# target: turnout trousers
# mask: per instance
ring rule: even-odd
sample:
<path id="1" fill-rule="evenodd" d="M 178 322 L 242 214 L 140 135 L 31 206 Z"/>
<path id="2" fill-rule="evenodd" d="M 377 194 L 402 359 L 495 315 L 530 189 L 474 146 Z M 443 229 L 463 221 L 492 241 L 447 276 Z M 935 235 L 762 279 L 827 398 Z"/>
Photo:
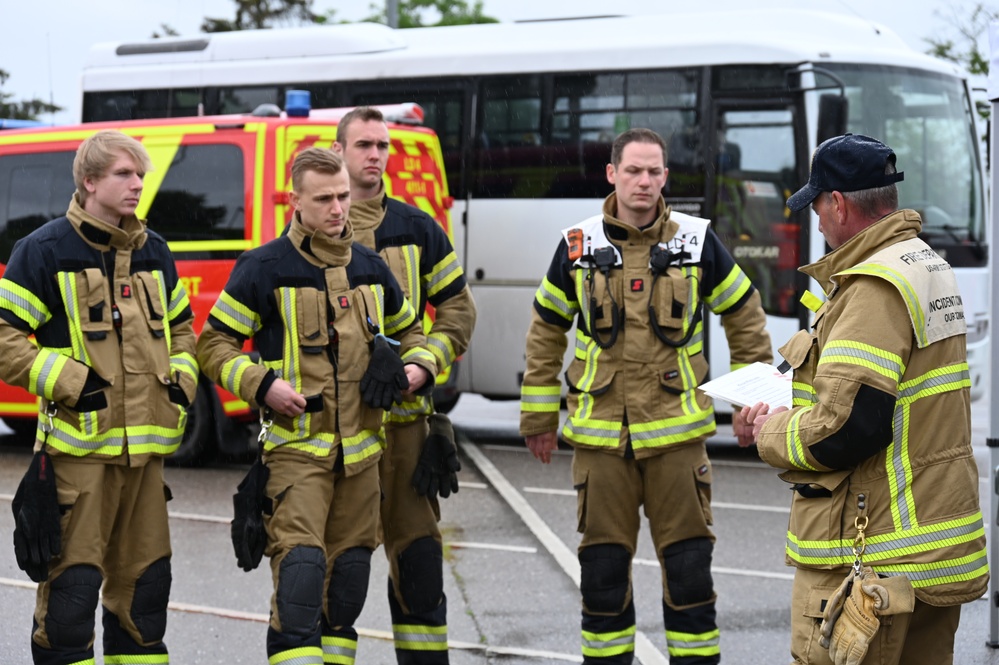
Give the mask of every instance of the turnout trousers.
<path id="1" fill-rule="evenodd" d="M 378 464 L 383 494 L 381 506 L 381 527 L 386 556 L 389 564 L 388 596 L 391 613 L 396 654 L 398 665 L 448 665 L 448 654 L 446 613 L 447 608 L 443 585 L 442 537 L 438 525 L 440 516 L 438 500 L 416 494 L 411 481 L 425 441 L 429 433 L 427 417 L 421 416 L 411 423 L 386 423 L 387 450 Z"/>
<path id="2" fill-rule="evenodd" d="M 913 613 L 881 617 L 881 625 L 870 645 L 861 665 L 953 665 L 955 634 L 959 625 L 961 605 L 937 607 L 929 605 L 917 599 Z M 792 594 L 792 628 L 791 649 L 794 665 L 833 665 L 827 650 L 818 644 L 823 605 L 849 573 L 849 568 L 835 571 L 796 569 Z"/>
<path id="3" fill-rule="evenodd" d="M 636 626 L 631 579 L 631 564 L 636 551 L 640 522 L 639 509 L 644 507 L 662 573 L 663 615 L 670 660 L 674 665 L 713 664 L 719 662 L 719 634 L 715 617 L 715 595 L 710 573 L 711 555 L 714 541 L 710 503 L 711 469 L 703 443 L 680 444 L 655 456 L 635 460 L 602 451 L 576 447 L 571 472 L 578 499 L 578 529 L 583 535 L 578 551 L 581 566 L 582 618 L 582 650 L 585 663 L 632 663 Z"/>
<path id="4" fill-rule="evenodd" d="M 171 579 L 170 563 L 171 551 L 166 504 L 170 495 L 163 478 L 163 458 L 153 458 L 140 467 L 101 463 L 62 456 L 53 458 L 61 516 L 62 552 L 50 562 L 48 581 L 38 584 L 33 622 L 32 653 L 36 665 L 94 665 L 94 631 L 99 592 L 103 606 L 103 648 L 105 662 L 160 665 L 170 662 L 164 639 Z"/>

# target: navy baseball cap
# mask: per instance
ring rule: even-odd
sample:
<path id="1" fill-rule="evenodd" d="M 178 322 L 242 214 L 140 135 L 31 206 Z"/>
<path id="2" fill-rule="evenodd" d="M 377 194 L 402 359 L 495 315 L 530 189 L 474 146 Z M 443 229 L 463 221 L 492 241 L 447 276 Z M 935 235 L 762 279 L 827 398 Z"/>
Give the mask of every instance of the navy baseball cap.
<path id="1" fill-rule="evenodd" d="M 895 165 L 896 155 L 888 146 L 876 139 L 864 135 L 846 134 L 828 139 L 818 146 L 813 155 L 809 182 L 787 200 L 787 207 L 795 213 L 810 205 L 820 193 L 833 191 L 850 192 L 882 187 L 904 180 L 904 173 L 885 174 L 887 164 Z"/>

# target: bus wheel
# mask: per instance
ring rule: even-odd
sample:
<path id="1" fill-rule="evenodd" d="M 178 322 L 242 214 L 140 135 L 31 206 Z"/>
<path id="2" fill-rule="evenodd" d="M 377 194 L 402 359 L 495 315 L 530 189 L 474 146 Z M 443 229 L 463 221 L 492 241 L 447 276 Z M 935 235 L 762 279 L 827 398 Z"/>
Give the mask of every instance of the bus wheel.
<path id="1" fill-rule="evenodd" d="M 194 402 L 188 410 L 186 427 L 182 441 L 178 449 L 165 460 L 172 465 L 183 466 L 196 466 L 200 464 L 209 450 L 213 421 L 211 404 L 207 391 L 204 386 L 199 385 Z"/>

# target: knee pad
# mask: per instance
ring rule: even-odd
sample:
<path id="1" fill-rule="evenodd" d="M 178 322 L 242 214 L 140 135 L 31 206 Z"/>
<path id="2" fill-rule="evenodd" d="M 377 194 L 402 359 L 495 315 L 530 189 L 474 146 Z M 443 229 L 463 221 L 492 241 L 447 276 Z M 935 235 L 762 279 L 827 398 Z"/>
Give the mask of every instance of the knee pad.
<path id="1" fill-rule="evenodd" d="M 328 593 L 328 623 L 332 628 L 352 626 L 361 613 L 366 598 L 370 573 L 371 551 L 365 548 L 357 547 L 346 550 L 334 562 Z"/>
<path id="2" fill-rule="evenodd" d="M 681 606 L 709 601 L 714 595 L 712 578 L 710 569 L 712 557 L 713 545 L 708 538 L 696 538 L 672 544 L 662 551 L 667 581 L 667 588 L 673 606 Z"/>
<path id="3" fill-rule="evenodd" d="M 325 556 L 321 548 L 299 546 L 293 548 L 282 561 L 279 569 L 278 586 L 276 594 L 276 604 L 282 633 L 302 638 L 312 635 L 318 631 L 322 602 L 322 587 L 325 576 Z"/>
<path id="4" fill-rule="evenodd" d="M 443 593 L 443 561 L 441 545 L 433 538 L 428 536 L 415 540 L 398 556 L 399 576 L 397 582 L 400 594 L 411 614 L 420 614 L 430 612 L 440 604 Z"/>
<path id="5" fill-rule="evenodd" d="M 69 567 L 50 583 L 49 595 L 45 623 L 45 630 L 51 647 L 85 649 L 93 635 L 95 626 L 95 616 L 102 579 L 100 572 L 95 567 L 87 565 L 80 565 Z"/>
<path id="6" fill-rule="evenodd" d="M 581 568 L 581 579 L 580 588 L 585 608 L 591 613 L 619 613 L 625 609 L 630 589 L 629 570 L 632 556 L 624 546 L 613 544 L 602 544 L 587 547 L 580 551 L 578 556 Z"/>
<path id="7" fill-rule="evenodd" d="M 130 612 L 130 616 L 136 627 L 143 642 L 147 643 L 160 642 L 165 634 L 167 619 L 167 608 L 172 580 L 170 559 L 162 558 L 150 565 L 136 582 Z"/>

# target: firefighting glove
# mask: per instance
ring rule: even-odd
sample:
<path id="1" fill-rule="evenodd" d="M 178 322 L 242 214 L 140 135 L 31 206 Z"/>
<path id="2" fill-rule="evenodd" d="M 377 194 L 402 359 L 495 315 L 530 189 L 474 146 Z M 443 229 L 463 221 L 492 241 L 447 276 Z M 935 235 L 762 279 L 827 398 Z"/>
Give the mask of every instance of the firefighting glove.
<path id="1" fill-rule="evenodd" d="M 367 369 L 360 382 L 362 400 L 370 407 L 376 409 L 389 409 L 393 403 L 402 401 L 402 391 L 410 387 L 403 362 L 394 346 L 398 347 L 399 343 L 378 333 L 373 340 L 370 362 Z"/>
<path id="2" fill-rule="evenodd" d="M 233 496 L 234 518 L 231 523 L 231 537 L 238 565 L 244 571 L 249 572 L 258 566 L 262 558 L 267 541 L 267 536 L 263 521 L 263 515 L 265 508 L 269 511 L 269 501 L 266 497 L 265 492 L 270 470 L 258 459 L 251 467 L 247 474 L 238 486 L 237 491 Z"/>
<path id="3" fill-rule="evenodd" d="M 48 579 L 48 565 L 51 558 L 61 553 L 61 529 L 55 475 L 50 456 L 45 451 L 39 451 L 33 456 L 27 472 L 19 484 L 12 502 L 15 525 L 13 536 L 15 555 L 18 567 L 26 572 L 32 581 L 41 582 Z"/>
<path id="4" fill-rule="evenodd" d="M 457 474 L 461 467 L 457 454 L 453 429 L 450 421 L 444 414 L 436 413 L 429 416 L 430 433 L 424 443 L 416 468 L 412 477 L 412 485 L 418 494 L 434 498 L 439 494 L 441 498 L 448 498 L 452 492 L 457 493 L 459 489 Z"/>

